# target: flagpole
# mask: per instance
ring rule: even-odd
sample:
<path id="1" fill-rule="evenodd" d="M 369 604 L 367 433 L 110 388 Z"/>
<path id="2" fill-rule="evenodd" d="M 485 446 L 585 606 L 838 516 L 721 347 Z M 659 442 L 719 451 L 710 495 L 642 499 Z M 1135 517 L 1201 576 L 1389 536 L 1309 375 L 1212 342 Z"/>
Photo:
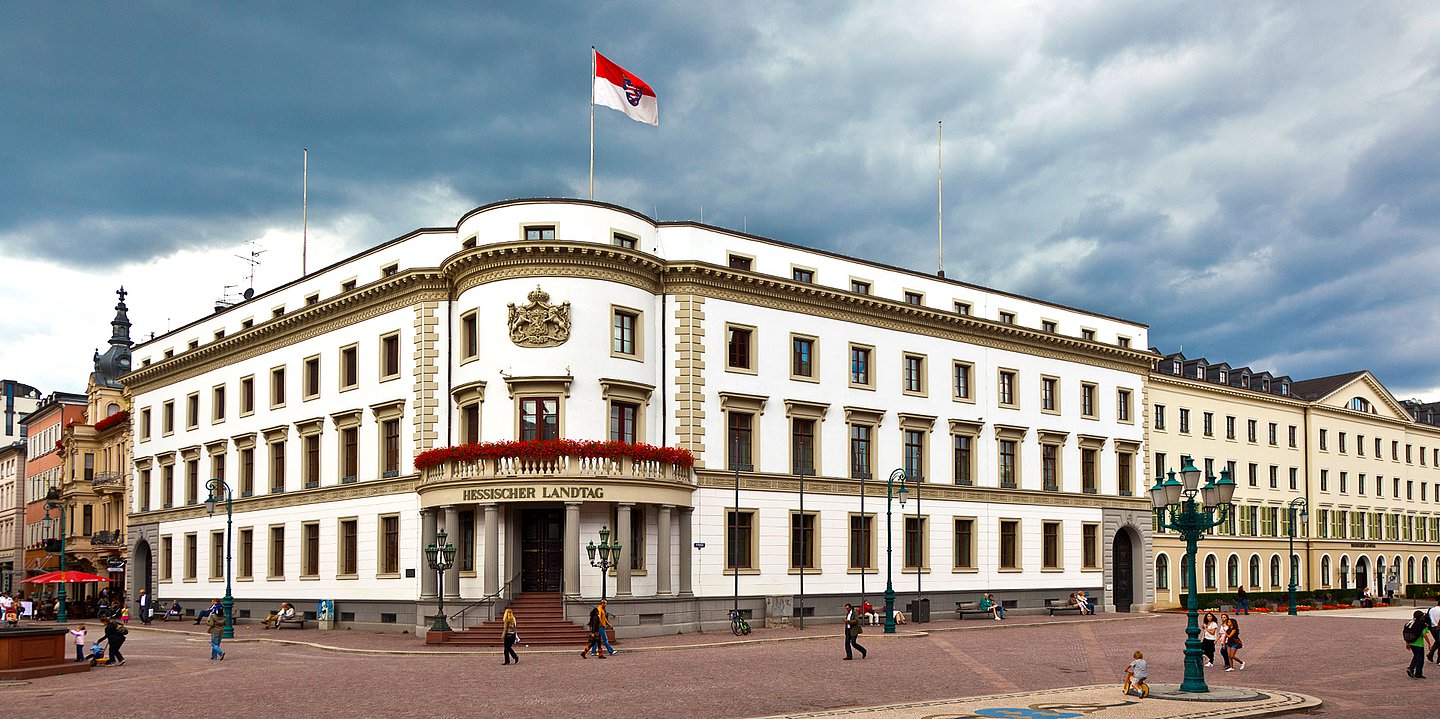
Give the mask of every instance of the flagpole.
<path id="1" fill-rule="evenodd" d="M 308 148 L 304 148 L 302 164 L 302 277 L 307 274 L 308 227 Z"/>
<path id="2" fill-rule="evenodd" d="M 943 244 L 943 121 L 937 121 L 937 173 L 938 207 L 938 235 L 939 259 L 938 276 L 944 278 Z"/>
<path id="3" fill-rule="evenodd" d="M 589 199 L 593 201 L 594 169 L 594 88 L 596 73 L 596 48 L 592 45 L 592 53 L 589 83 L 589 92 L 591 99 L 589 103 L 590 119 L 589 185 Z"/>

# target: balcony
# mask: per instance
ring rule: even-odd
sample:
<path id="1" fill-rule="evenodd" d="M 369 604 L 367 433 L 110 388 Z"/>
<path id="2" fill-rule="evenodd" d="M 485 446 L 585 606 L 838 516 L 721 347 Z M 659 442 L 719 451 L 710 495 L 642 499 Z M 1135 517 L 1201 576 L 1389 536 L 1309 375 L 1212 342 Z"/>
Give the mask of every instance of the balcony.
<path id="1" fill-rule="evenodd" d="M 117 546 L 122 544 L 124 540 L 122 533 L 117 530 L 112 531 L 99 531 L 91 535 L 90 540 L 91 544 L 97 546 Z"/>
<path id="2" fill-rule="evenodd" d="M 639 460 L 628 458 L 605 458 L 561 456 L 547 459 L 532 459 L 515 457 L 448 462 L 425 468 L 420 473 L 420 486 L 444 482 L 496 479 L 527 478 L 613 478 L 693 484 L 693 473 L 690 468 L 652 460 Z"/>
<path id="3" fill-rule="evenodd" d="M 108 491 L 115 492 L 124 491 L 125 475 L 119 472 L 108 472 L 98 472 L 94 474 L 91 480 L 91 484 L 93 489 L 98 492 L 104 492 Z"/>
<path id="4" fill-rule="evenodd" d="M 688 451 L 631 444 L 551 440 L 547 441 L 492 443 L 443 448 L 422 454 L 416 461 L 423 507 L 476 502 L 550 502 L 583 500 L 691 505 L 690 496 L 696 485 Z"/>

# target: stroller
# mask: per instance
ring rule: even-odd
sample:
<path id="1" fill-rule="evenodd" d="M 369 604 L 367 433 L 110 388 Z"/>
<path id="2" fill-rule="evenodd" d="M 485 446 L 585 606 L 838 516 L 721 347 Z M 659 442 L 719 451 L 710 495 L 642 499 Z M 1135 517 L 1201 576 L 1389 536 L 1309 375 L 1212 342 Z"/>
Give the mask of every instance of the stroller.
<path id="1" fill-rule="evenodd" d="M 91 667 L 111 664 L 110 661 L 105 655 L 104 647 L 97 641 L 90 648 L 90 656 L 89 663 Z"/>

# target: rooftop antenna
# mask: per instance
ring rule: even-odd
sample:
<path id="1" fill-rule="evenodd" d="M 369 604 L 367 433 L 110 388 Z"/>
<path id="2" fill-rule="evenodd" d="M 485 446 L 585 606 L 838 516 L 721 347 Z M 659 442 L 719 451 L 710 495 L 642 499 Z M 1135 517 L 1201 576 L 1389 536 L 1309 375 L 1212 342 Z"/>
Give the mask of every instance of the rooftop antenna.
<path id="1" fill-rule="evenodd" d="M 254 248 L 252 242 L 252 246 L 248 253 L 248 257 L 241 255 L 234 255 L 238 258 L 246 262 L 250 265 L 248 272 L 248 288 L 244 296 L 247 301 L 254 295 L 255 275 L 256 268 L 260 265 L 259 256 L 267 250 Z"/>

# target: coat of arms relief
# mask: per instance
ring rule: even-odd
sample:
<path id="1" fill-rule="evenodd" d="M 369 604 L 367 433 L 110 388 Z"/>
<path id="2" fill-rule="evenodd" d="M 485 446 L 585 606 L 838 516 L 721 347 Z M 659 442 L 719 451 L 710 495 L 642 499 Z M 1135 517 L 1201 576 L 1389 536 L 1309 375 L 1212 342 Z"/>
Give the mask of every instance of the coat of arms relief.
<path id="1" fill-rule="evenodd" d="M 559 346 L 568 340 L 571 327 L 570 302 L 557 305 L 549 304 L 550 296 L 538 286 L 528 296 L 529 303 L 520 307 L 513 303 L 508 305 L 509 315 L 508 325 L 511 340 L 516 346 L 538 348 Z"/>

